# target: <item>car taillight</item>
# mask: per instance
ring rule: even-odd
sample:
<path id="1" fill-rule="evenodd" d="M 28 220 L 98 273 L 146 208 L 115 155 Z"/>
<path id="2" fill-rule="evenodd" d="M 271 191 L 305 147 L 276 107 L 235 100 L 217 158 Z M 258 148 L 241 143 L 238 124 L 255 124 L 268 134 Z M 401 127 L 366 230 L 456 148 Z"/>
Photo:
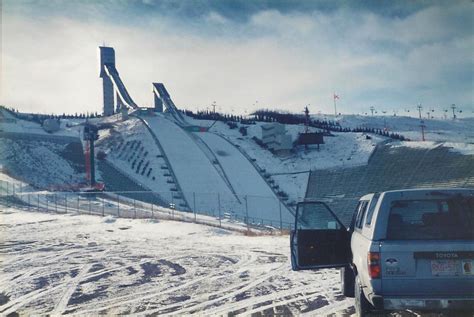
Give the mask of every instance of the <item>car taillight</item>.
<path id="1" fill-rule="evenodd" d="M 367 258 L 369 274 L 371 278 L 375 279 L 380 278 L 381 273 L 380 254 L 379 252 L 369 252 Z"/>

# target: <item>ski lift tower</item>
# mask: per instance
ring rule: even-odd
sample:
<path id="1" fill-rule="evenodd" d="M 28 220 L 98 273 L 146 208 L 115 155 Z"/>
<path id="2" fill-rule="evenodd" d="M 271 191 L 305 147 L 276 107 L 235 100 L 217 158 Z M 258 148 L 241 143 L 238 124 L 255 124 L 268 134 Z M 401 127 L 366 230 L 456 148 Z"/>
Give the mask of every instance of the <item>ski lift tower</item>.
<path id="1" fill-rule="evenodd" d="M 98 132 L 98 128 L 94 125 L 90 124 L 86 122 L 85 127 L 84 125 L 83 139 L 86 143 L 85 155 L 86 163 L 86 176 L 90 186 L 92 188 L 96 185 L 95 176 L 95 167 L 94 156 L 95 158 L 94 149 L 94 142 L 99 138 Z"/>

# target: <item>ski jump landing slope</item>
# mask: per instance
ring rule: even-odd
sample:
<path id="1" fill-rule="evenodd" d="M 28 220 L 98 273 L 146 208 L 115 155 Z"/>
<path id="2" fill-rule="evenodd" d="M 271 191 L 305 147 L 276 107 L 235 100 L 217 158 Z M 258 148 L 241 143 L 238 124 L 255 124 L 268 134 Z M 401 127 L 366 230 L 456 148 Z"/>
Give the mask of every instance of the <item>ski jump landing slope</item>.
<path id="1" fill-rule="evenodd" d="M 241 213 L 245 206 L 239 202 L 231 190 L 217 171 L 213 164 L 190 136 L 176 124 L 170 120 L 166 119 L 164 115 L 157 115 L 152 117 L 143 117 L 155 134 L 162 146 L 170 162 L 171 166 L 182 189 L 184 195 L 189 203 L 191 208 L 203 211 L 217 212 L 220 206 L 232 212 Z"/>
<path id="2" fill-rule="evenodd" d="M 244 156 L 237 148 L 221 137 L 215 134 L 207 132 L 194 133 L 202 139 L 215 154 L 226 174 L 235 191 L 240 197 L 247 196 L 247 201 L 248 207 L 253 216 L 265 219 L 273 219 L 278 218 L 281 207 L 283 221 L 292 222 L 292 216 L 285 206 L 279 202 L 279 200 L 251 163 Z"/>

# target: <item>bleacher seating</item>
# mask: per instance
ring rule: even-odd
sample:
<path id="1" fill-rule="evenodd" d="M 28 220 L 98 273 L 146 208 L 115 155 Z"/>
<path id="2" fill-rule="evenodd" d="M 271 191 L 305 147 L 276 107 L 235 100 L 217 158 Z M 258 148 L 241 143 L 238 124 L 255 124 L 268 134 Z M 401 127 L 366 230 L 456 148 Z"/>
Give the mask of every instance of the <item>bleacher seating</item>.
<path id="1" fill-rule="evenodd" d="M 430 149 L 423 149 L 408 147 L 394 147 L 390 143 L 379 145 L 366 166 L 329 170 L 313 170 L 310 175 L 306 197 L 309 198 L 328 199 L 330 207 L 338 214 L 345 223 L 349 223 L 358 199 L 363 195 L 367 193 L 407 188 L 452 187 L 474 187 L 474 155 L 464 155 L 451 151 L 448 147 L 440 146 Z"/>

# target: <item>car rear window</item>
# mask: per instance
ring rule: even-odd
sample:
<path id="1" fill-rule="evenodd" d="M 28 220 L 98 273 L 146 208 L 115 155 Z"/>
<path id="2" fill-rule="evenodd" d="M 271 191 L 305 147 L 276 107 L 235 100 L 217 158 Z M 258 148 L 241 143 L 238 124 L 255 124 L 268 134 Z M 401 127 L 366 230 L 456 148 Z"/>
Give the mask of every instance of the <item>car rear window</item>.
<path id="1" fill-rule="evenodd" d="M 474 198 L 470 197 L 465 197 L 457 196 L 448 199 L 430 200 L 401 200 L 392 202 L 389 217 L 387 231 L 387 239 L 392 240 L 415 240 L 419 239 L 436 240 L 458 240 L 463 239 L 474 240 Z"/>

